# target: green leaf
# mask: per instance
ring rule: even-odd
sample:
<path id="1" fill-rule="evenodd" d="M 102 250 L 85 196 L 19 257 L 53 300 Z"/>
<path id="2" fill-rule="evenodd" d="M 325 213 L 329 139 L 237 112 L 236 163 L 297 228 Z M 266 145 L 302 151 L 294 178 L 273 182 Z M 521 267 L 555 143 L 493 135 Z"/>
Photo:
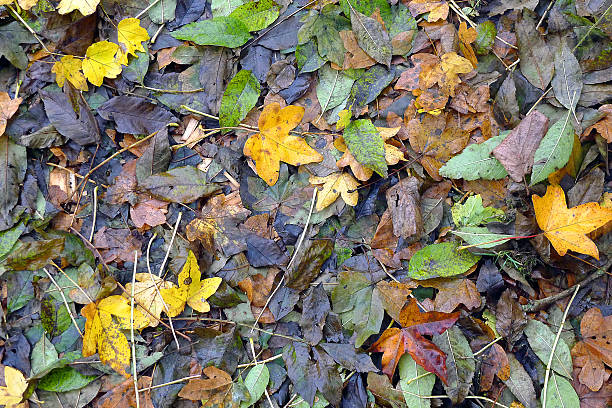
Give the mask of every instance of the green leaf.
<path id="1" fill-rule="evenodd" d="M 481 257 L 472 254 L 468 251 L 458 251 L 455 243 L 439 243 L 426 246 L 413 255 L 409 264 L 408 276 L 414 279 L 421 280 L 439 277 L 448 277 L 458 275 L 467 272 Z"/>
<path id="2" fill-rule="evenodd" d="M 316 39 L 316 43 L 318 47 L 318 54 L 322 57 L 342 67 L 346 51 L 339 33 L 339 31 L 351 29 L 349 19 L 339 15 L 341 9 L 334 5 L 328 3 L 320 12 L 312 10 L 310 14 L 298 32 L 298 44 L 305 44 Z"/>
<path id="3" fill-rule="evenodd" d="M 545 366 L 548 363 L 556 335 L 546 324 L 536 320 L 530 320 L 524 330 L 531 348 Z M 569 348 L 563 339 L 559 339 L 555 349 L 551 368 L 560 375 L 571 378 L 572 374 L 572 360 Z"/>
<path id="4" fill-rule="evenodd" d="M 547 407 L 580 407 L 580 400 L 575 390 L 567 379 L 553 373 L 551 373 L 547 387 L 546 404 Z M 542 404 L 544 405 L 544 392 L 541 393 Z"/>
<path id="5" fill-rule="evenodd" d="M 487 54 L 491 50 L 495 40 L 497 33 L 495 25 L 492 21 L 485 21 L 481 23 L 476 26 L 477 34 L 475 45 L 476 52 L 481 55 Z"/>
<path id="6" fill-rule="evenodd" d="M 80 373 L 72 367 L 61 367 L 63 368 L 58 368 L 52 371 L 38 382 L 38 388 L 46 391 L 63 392 L 79 389 L 85 386 L 97 378 L 95 375 L 84 375 Z"/>
<path id="7" fill-rule="evenodd" d="M 245 3 L 245 0 L 212 0 L 211 5 L 212 13 L 214 18 L 228 16 L 237 8 Z"/>
<path id="8" fill-rule="evenodd" d="M 345 129 L 343 134 L 346 145 L 357 161 L 376 172 L 382 177 L 387 177 L 387 164 L 385 158 L 384 142 L 377 129 L 372 123 L 370 119 L 360 119 L 349 123 Z"/>
<path id="9" fill-rule="evenodd" d="M 340 4 L 345 15 L 350 17 L 351 8 L 355 9 L 358 12 L 367 16 L 371 16 L 378 9 L 383 20 L 386 26 L 389 27 L 392 17 L 392 12 L 390 4 L 387 0 L 350 0 L 350 6 L 349 4 L 349 0 L 341 0 Z"/>
<path id="10" fill-rule="evenodd" d="M 204 196 L 209 196 L 217 192 L 220 188 L 217 184 L 207 183 L 206 174 L 195 167 L 191 166 L 185 166 L 172 169 L 166 172 L 153 175 L 142 182 L 141 186 L 146 189 L 153 195 L 159 199 L 166 201 L 173 202 L 190 203 Z"/>
<path id="11" fill-rule="evenodd" d="M 568 111 L 566 117 L 557 121 L 548 130 L 534 154 L 534 163 L 532 172 L 530 186 L 545 180 L 548 176 L 556 170 L 566 165 L 571 155 L 574 139 L 574 131 L 573 126 L 569 123 L 570 111 Z"/>
<path id="12" fill-rule="evenodd" d="M 48 265 L 51 260 L 59 256 L 63 249 L 65 241 L 63 237 L 55 239 L 23 242 L 19 241 L 13 250 L 6 260 L 7 266 L 15 271 L 32 270 L 38 270 Z"/>
<path id="13" fill-rule="evenodd" d="M 416 20 L 412 15 L 407 7 L 402 3 L 400 2 L 391 8 L 392 16 L 391 22 L 388 24 L 385 20 L 385 26 L 387 29 L 392 40 L 398 35 L 403 34 L 402 41 L 392 41 L 393 51 L 393 55 L 405 55 L 409 53 L 412 48 L 415 37 L 416 39 L 417 25 Z"/>
<path id="14" fill-rule="evenodd" d="M 388 69 L 381 65 L 374 65 L 356 80 L 351 90 L 346 106 L 352 112 L 354 117 L 359 116 L 363 108 L 378 97 L 382 90 L 388 86 L 395 77 L 395 68 Z"/>
<path id="15" fill-rule="evenodd" d="M 491 233 L 486 227 L 475 227 L 462 227 L 457 230 L 451 231 L 453 234 L 458 236 L 464 240 L 467 244 L 472 245 L 478 248 L 492 248 L 502 244 L 510 240 L 512 236 L 504 234 Z"/>
<path id="16" fill-rule="evenodd" d="M 52 343 L 48 340 L 46 335 L 43 335 L 39 341 L 37 342 L 32 350 L 31 357 L 31 375 L 35 375 L 40 372 L 44 371 L 48 367 L 54 364 L 59 358 L 58 353 Z"/>
<path id="17" fill-rule="evenodd" d="M 251 37 L 248 29 L 242 21 L 231 17 L 216 17 L 209 20 L 200 21 L 188 24 L 170 34 L 177 39 L 192 41 L 199 45 L 212 45 L 233 48 L 238 47 L 246 43 Z"/>
<path id="18" fill-rule="evenodd" d="M 391 40 L 388 33 L 376 19 L 369 17 L 351 8 L 351 24 L 359 45 L 368 55 L 381 64 L 390 67 L 392 55 L 392 49 Z"/>
<path id="19" fill-rule="evenodd" d="M 406 352 L 400 359 L 399 364 L 400 379 L 399 386 L 403 393 L 407 406 L 411 408 L 431 408 L 431 399 L 427 398 L 420 398 L 419 396 L 427 397 L 431 396 L 436 377 L 415 362 L 413 358 Z"/>
<path id="20" fill-rule="evenodd" d="M 324 65 L 326 61 L 318 54 L 317 46 L 315 42 L 308 42 L 304 44 L 298 44 L 295 51 L 295 56 L 298 68 L 301 73 L 313 72 L 319 69 Z"/>
<path id="21" fill-rule="evenodd" d="M 236 126 L 245 118 L 248 113 L 256 104 L 260 94 L 260 85 L 256 77 L 248 70 L 240 70 L 228 84 L 222 98 L 219 113 L 219 122 L 221 127 L 232 127 Z M 231 131 L 227 128 L 224 132 Z"/>
<path id="22" fill-rule="evenodd" d="M 476 366 L 476 362 L 468 341 L 460 329 L 456 326 L 450 328 L 440 335 L 433 336 L 433 341 L 446 355 L 446 363 L 448 378 L 448 385 L 443 384 L 447 394 L 455 405 L 462 402 L 468 394 L 471 386 Z"/>
<path id="23" fill-rule="evenodd" d="M 343 71 L 339 71 L 331 68 L 330 64 L 326 64 L 319 71 L 319 81 L 316 88 L 317 97 L 324 113 L 327 109 L 332 109 L 344 102 L 348 96 L 355 80 Z"/>
<path id="24" fill-rule="evenodd" d="M 280 13 L 280 6 L 272 0 L 259 0 L 244 4 L 235 9 L 229 16 L 242 21 L 249 31 L 257 31 L 266 28 L 276 20 Z"/>
<path id="25" fill-rule="evenodd" d="M 149 9 L 148 14 L 152 22 L 157 24 L 161 24 L 166 23 L 175 19 L 175 12 L 177 4 L 177 0 L 166 0 L 157 2 Z M 155 0 L 148 0 L 149 5 L 150 4 L 155 2 Z"/>
<path id="26" fill-rule="evenodd" d="M 25 222 L 21 221 L 20 223 L 11 228 L 4 231 L 0 232 L 0 261 L 8 254 L 9 254 L 17 242 L 19 238 L 26 228 Z"/>
<path id="27" fill-rule="evenodd" d="M 244 382 L 244 384 L 248 390 L 251 398 L 247 401 L 242 401 L 240 404 L 240 408 L 246 408 L 255 404 L 262 396 L 270 380 L 270 374 L 266 364 L 258 364 L 250 370 Z"/>
<path id="28" fill-rule="evenodd" d="M 457 227 L 472 226 L 479 226 L 494 221 L 502 221 L 505 217 L 504 211 L 493 207 L 484 207 L 482 203 L 482 197 L 479 195 L 470 196 L 463 204 L 457 203 L 451 209 L 453 221 Z"/>
<path id="29" fill-rule="evenodd" d="M 20 186 L 24 179 L 27 166 L 27 157 L 26 148 L 16 144 L 6 135 L 0 135 L 0 220 L 4 219 L 8 221 L 10 212 L 15 206 L 19 200 Z M 14 224 L 10 222 L 9 226 Z"/>
<path id="30" fill-rule="evenodd" d="M 491 155 L 492 150 L 496 148 L 507 135 L 510 132 L 505 132 L 495 137 L 491 138 L 480 144 L 473 144 L 466 147 L 462 153 L 452 158 L 443 166 L 439 170 L 440 176 L 456 179 L 462 178 L 467 181 L 479 179 L 494 180 L 501 179 L 507 176 L 507 172 L 503 166 L 496 158 Z"/>

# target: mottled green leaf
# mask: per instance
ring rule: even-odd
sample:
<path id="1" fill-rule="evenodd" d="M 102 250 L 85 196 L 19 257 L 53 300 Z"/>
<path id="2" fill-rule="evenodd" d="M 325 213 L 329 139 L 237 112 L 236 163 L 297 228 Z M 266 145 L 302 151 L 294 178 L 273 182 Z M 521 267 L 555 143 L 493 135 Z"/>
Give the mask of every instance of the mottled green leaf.
<path id="1" fill-rule="evenodd" d="M 167 172 L 157 174 L 148 178 L 141 183 L 141 186 L 146 189 L 154 196 L 162 200 L 173 202 L 189 203 L 194 201 L 201 197 L 210 195 L 218 191 L 220 188 L 217 184 L 209 183 L 207 181 L 205 173 L 192 166 L 185 166 L 172 169 Z"/>
<path id="2" fill-rule="evenodd" d="M 509 132 L 505 132 L 498 136 L 491 138 L 480 144 L 472 144 L 466 147 L 462 153 L 452 158 L 443 166 L 438 170 L 441 176 L 455 179 L 474 180 L 478 179 L 493 180 L 501 179 L 507 176 L 507 172 L 503 166 L 491 153 L 506 136 Z"/>
<path id="3" fill-rule="evenodd" d="M 378 9 L 383 20 L 388 27 L 392 17 L 392 12 L 390 4 L 387 0 L 341 0 L 340 4 L 345 15 L 350 17 L 351 8 L 367 16 L 371 16 Z"/>
<path id="4" fill-rule="evenodd" d="M 248 0 L 212 0 L 211 5 L 212 13 L 214 18 L 218 17 L 229 16 L 235 9 L 244 4 Z"/>
<path id="5" fill-rule="evenodd" d="M 359 116 L 363 108 L 368 104 L 376 99 L 385 87 L 387 87 L 395 77 L 395 68 L 393 67 L 389 70 L 381 65 L 374 65 L 356 80 L 352 88 L 346 105 L 348 109 L 352 111 L 354 117 Z"/>
<path id="6" fill-rule="evenodd" d="M 216 17 L 209 20 L 200 21 L 188 24 L 170 34 L 177 39 L 192 41 L 200 45 L 213 45 L 232 48 L 238 47 L 246 43 L 251 37 L 248 29 L 241 20 L 230 17 Z"/>
<path id="7" fill-rule="evenodd" d="M 345 129 L 343 134 L 346 145 L 357 161 L 376 172 L 382 177 L 387 177 L 387 164 L 385 158 L 384 142 L 377 129 L 372 123 L 370 119 L 360 119 L 349 123 Z"/>
<path id="8" fill-rule="evenodd" d="M 351 29 L 349 19 L 339 15 L 341 10 L 340 8 L 331 4 L 327 4 L 320 12 L 313 9 L 303 25 L 298 32 L 298 43 L 303 44 L 311 42 L 315 39 L 318 49 L 318 54 L 322 57 L 342 67 L 346 51 L 339 33 L 339 31 Z"/>
<path id="9" fill-rule="evenodd" d="M 351 8 L 351 23 L 359 45 L 367 54 L 379 63 L 389 67 L 391 62 L 392 52 L 391 40 L 387 31 L 383 28 L 382 24 L 375 19 L 367 16 Z"/>
<path id="10" fill-rule="evenodd" d="M 474 44 L 477 53 L 481 55 L 487 54 L 491 49 L 494 43 L 497 33 L 495 25 L 492 21 L 484 21 L 476 26 L 477 36 Z"/>
<path id="11" fill-rule="evenodd" d="M 431 408 L 431 399 L 427 398 L 420 398 L 420 396 L 426 397 L 431 396 L 436 377 L 431 373 L 425 370 L 422 366 L 418 365 L 408 353 L 406 353 L 400 357 L 399 365 L 400 378 L 399 387 L 403 393 L 407 406 L 411 408 Z"/>
<path id="12" fill-rule="evenodd" d="M 297 66 L 301 73 L 312 72 L 317 70 L 323 66 L 326 62 L 318 53 L 317 46 L 315 42 L 306 42 L 308 43 L 296 45 L 295 55 Z"/>
<path id="13" fill-rule="evenodd" d="M 97 378 L 97 375 L 84 375 L 80 373 L 72 367 L 61 367 L 63 368 L 58 368 L 52 371 L 38 382 L 38 388 L 47 391 L 64 392 L 79 389 L 85 386 Z"/>
<path id="14" fill-rule="evenodd" d="M 232 127 L 236 126 L 245 118 L 248 113 L 256 104 L 260 94 L 260 85 L 256 77 L 248 70 L 240 70 L 228 84 L 222 98 L 219 113 L 219 122 L 221 127 Z M 229 129 L 223 132 L 230 131 Z"/>
<path id="15" fill-rule="evenodd" d="M 0 232 L 0 261 L 8 254 L 9 254 L 21 235 L 26 229 L 25 223 L 23 221 L 11 228 L 4 231 Z"/>
<path id="16" fill-rule="evenodd" d="M 242 21 L 249 31 L 257 31 L 266 28 L 276 20 L 280 13 L 280 6 L 272 0 L 260 0 L 246 3 L 235 9 L 229 16 Z"/>
<path id="17" fill-rule="evenodd" d="M 177 0 L 166 0 L 162 1 L 148 0 L 148 4 L 155 3 L 148 11 L 148 15 L 153 23 L 160 24 L 166 23 L 175 19 L 175 12 L 177 4 Z"/>
<path id="18" fill-rule="evenodd" d="M 332 69 L 330 65 L 326 64 L 319 71 L 319 80 L 316 89 L 317 97 L 321 106 L 323 111 L 334 108 L 342 103 L 348 96 L 355 79 L 342 71 Z"/>
<path id="19" fill-rule="evenodd" d="M 466 272 L 481 258 L 465 250 L 457 250 L 457 245 L 453 243 L 439 243 L 429 245 L 420 250 L 411 257 L 409 265 L 408 276 L 414 279 L 420 280 L 438 277 L 448 277 L 458 275 Z"/>
<path id="20" fill-rule="evenodd" d="M 244 382 L 244 384 L 248 390 L 251 398 L 247 401 L 242 401 L 240 404 L 240 408 L 246 408 L 255 404 L 262 396 L 267 386 L 270 379 L 270 374 L 266 364 L 258 364 L 250 370 Z"/>
<path id="21" fill-rule="evenodd" d="M 24 242 L 19 241 L 15 248 L 7 258 L 6 263 L 9 268 L 17 271 L 28 270 L 38 270 L 48 265 L 50 261 L 60 255 L 64 246 L 64 237 L 55 239 Z"/>
<path id="22" fill-rule="evenodd" d="M 555 341 L 556 335 L 547 325 L 539 321 L 531 319 L 528 323 L 524 330 L 527 339 L 531 348 L 544 365 L 548 364 L 553 345 Z M 555 348 L 551 368 L 560 375 L 571 378 L 572 374 L 572 359 L 569 348 L 563 340 L 559 339 Z"/>
<path id="23" fill-rule="evenodd" d="M 571 155 L 574 139 L 574 130 L 569 120 L 571 114 L 569 110 L 566 117 L 557 121 L 548 130 L 534 154 L 534 163 L 532 171 L 530 185 L 533 185 L 542 181 L 546 180 L 548 176 L 556 170 L 566 165 Z"/>
<path id="24" fill-rule="evenodd" d="M 443 384 L 447 394 L 454 404 L 460 404 L 468 394 L 471 386 L 476 366 L 476 362 L 468 341 L 459 327 L 455 326 L 450 328 L 440 335 L 433 336 L 433 341 L 446 355 L 446 363 L 448 379 L 448 384 Z"/>

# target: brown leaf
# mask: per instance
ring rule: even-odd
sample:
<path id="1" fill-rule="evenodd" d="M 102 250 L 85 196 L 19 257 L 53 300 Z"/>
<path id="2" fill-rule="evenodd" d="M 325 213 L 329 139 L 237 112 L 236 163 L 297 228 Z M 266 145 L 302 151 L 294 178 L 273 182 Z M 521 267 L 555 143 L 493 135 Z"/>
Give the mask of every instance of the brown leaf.
<path id="1" fill-rule="evenodd" d="M 106 264 L 115 260 L 120 260 L 126 262 L 133 262 L 134 258 L 134 251 L 137 251 L 139 258 L 142 254 L 142 244 L 136 236 L 128 229 L 114 229 L 103 226 L 94 236 L 94 246 L 99 250 Z"/>
<path id="2" fill-rule="evenodd" d="M 279 270 L 275 268 L 270 268 L 266 276 L 259 274 L 249 277 L 239 282 L 238 285 L 246 294 L 251 304 L 251 308 L 254 316 L 259 316 L 268 299 L 269 296 L 274 287 L 275 278 Z M 263 323 L 274 323 L 275 321 L 274 317 L 269 308 L 266 308 L 259 320 Z"/>
<path id="3" fill-rule="evenodd" d="M 594 307 L 585 312 L 581 322 L 581 332 L 583 340 L 575 345 L 572 351 L 574 365 L 582 368 L 578 376 L 580 382 L 588 387 L 591 391 L 597 391 L 602 387 L 606 373 L 605 365 L 612 368 L 612 316 L 603 317 L 600 308 Z"/>
<path id="4" fill-rule="evenodd" d="M 608 143 L 612 143 L 612 104 L 607 104 L 601 106 L 598 110 L 606 116 L 593 125 L 587 128 L 583 133 L 583 135 L 589 135 L 592 130 L 596 130 Z"/>
<path id="5" fill-rule="evenodd" d="M 508 380 L 510 373 L 509 361 L 505 351 L 500 345 L 496 343 L 484 352 L 482 356 L 480 388 L 483 391 L 487 391 L 491 389 L 495 374 L 502 380 Z M 482 344 L 484 347 L 486 344 Z"/>
<path id="6" fill-rule="evenodd" d="M 208 404 L 213 405 L 218 404 L 223 406 L 225 401 L 231 397 L 232 379 L 230 375 L 224 371 L 213 366 L 210 366 L 203 369 L 203 373 L 209 378 L 203 379 L 197 378 L 191 379 L 181 390 L 178 394 L 179 397 L 194 401 L 205 400 Z"/>
<path id="7" fill-rule="evenodd" d="M 546 132 L 548 128 L 548 118 L 543 114 L 538 111 L 533 111 L 522 120 L 511 132 L 493 151 L 493 155 L 500 161 L 514 181 L 519 182 L 523 180 L 524 175 L 530 172 L 532 168 L 534 154 Z"/>
<path id="8" fill-rule="evenodd" d="M 340 36 L 347 51 L 345 55 L 343 69 L 347 69 L 352 68 L 356 69 L 361 68 L 367 68 L 375 64 L 377 62 L 367 54 L 358 44 L 357 39 L 353 31 L 347 30 L 339 32 Z"/>
<path id="9" fill-rule="evenodd" d="M 128 378 L 120 384 L 115 386 L 109 391 L 104 394 L 97 402 L 97 408 L 130 408 L 136 406 L 136 399 L 134 385 L 134 381 L 132 378 Z M 150 390 L 139 392 L 139 399 L 140 407 L 145 408 L 154 408 L 150 394 Z M 151 387 L 152 377 L 144 376 L 138 377 L 138 385 L 139 389 Z"/>
<path id="10" fill-rule="evenodd" d="M 386 198 L 392 221 L 394 234 L 405 239 L 409 237 L 419 238 L 423 232 L 423 224 L 421 214 L 421 207 L 419 195 L 419 182 L 416 177 L 402 178 L 396 185 L 387 190 L 386 194 Z"/>
<path id="11" fill-rule="evenodd" d="M 0 135 L 4 134 L 6 128 L 7 122 L 15 113 L 18 109 L 22 101 L 22 98 L 11 99 L 8 93 L 4 92 L 0 92 Z"/>
<path id="12" fill-rule="evenodd" d="M 497 319 L 496 324 L 496 328 L 500 335 L 506 339 L 511 345 L 521 337 L 524 328 L 527 324 L 526 314 L 516 300 L 517 295 L 509 289 L 507 290 L 503 292 L 497 304 L 496 311 L 496 315 Z"/>
<path id="13" fill-rule="evenodd" d="M 481 303 L 480 295 L 473 281 L 461 278 L 457 279 L 452 279 L 438 278 L 418 282 L 422 286 L 435 288 L 439 290 L 434 300 L 434 306 L 436 311 L 448 313 L 452 312 L 461 304 L 465 305 L 468 310 L 474 309 L 480 307 Z"/>
<path id="14" fill-rule="evenodd" d="M 576 391 L 580 399 L 580 408 L 606 408 L 612 406 L 612 383 L 608 382 L 596 392 L 593 391 L 579 381 L 578 375 L 581 370 L 579 368 L 575 368 L 573 372 L 573 378 L 572 385 Z M 608 371 L 605 376 L 605 381 L 608 381 L 611 372 Z"/>
<path id="15" fill-rule="evenodd" d="M 380 295 L 383 307 L 389 316 L 398 323 L 400 323 L 400 313 L 406 302 L 411 292 L 411 289 L 416 288 L 419 284 L 381 281 L 376 284 L 376 287 Z"/>

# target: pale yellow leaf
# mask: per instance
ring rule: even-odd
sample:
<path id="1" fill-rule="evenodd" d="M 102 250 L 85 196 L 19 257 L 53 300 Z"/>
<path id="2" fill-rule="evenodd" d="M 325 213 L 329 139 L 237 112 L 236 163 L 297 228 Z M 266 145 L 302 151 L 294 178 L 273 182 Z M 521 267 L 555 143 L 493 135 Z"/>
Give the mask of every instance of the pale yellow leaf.
<path id="1" fill-rule="evenodd" d="M 94 13 L 98 4 L 99 4 L 100 0 L 61 0 L 58 6 L 57 10 L 59 14 L 66 14 L 71 12 L 74 10 L 78 10 L 85 16 L 89 15 Z"/>
<path id="2" fill-rule="evenodd" d="M 71 55 L 67 55 L 56 61 L 52 68 L 52 72 L 56 74 L 56 83 L 62 88 L 66 79 L 77 89 L 87 91 L 88 89 L 86 79 L 81 71 L 82 67 L 82 60 Z"/>
<path id="3" fill-rule="evenodd" d="M 28 385 L 23 374 L 18 370 L 9 366 L 4 366 L 4 378 L 6 385 L 6 387 L 0 386 L 0 405 L 4 405 L 8 408 L 15 408 L 24 406 L 21 403 L 23 397 L 23 393 L 28 389 Z"/>
<path id="4" fill-rule="evenodd" d="M 358 199 L 358 192 L 357 190 L 359 183 L 353 176 L 348 173 L 342 172 L 344 173 L 334 173 L 324 177 L 311 176 L 309 180 L 311 184 L 323 184 L 323 188 L 318 193 L 316 208 L 318 212 L 335 202 L 340 195 L 345 202 L 345 203 L 351 206 L 356 206 Z"/>
<path id="5" fill-rule="evenodd" d="M 118 45 L 114 43 L 106 41 L 100 41 L 88 47 L 85 58 L 82 63 L 83 72 L 86 78 L 93 84 L 97 86 L 101 86 L 104 78 L 115 78 L 121 73 L 122 69 L 118 59 L 120 49 Z"/>

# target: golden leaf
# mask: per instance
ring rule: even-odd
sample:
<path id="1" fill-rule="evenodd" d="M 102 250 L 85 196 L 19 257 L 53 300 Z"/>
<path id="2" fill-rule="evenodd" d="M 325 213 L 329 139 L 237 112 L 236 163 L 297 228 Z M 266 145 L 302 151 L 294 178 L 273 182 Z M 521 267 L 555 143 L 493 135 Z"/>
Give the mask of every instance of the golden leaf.
<path id="1" fill-rule="evenodd" d="M 134 297 L 138 304 L 147 309 L 153 316 L 149 316 L 147 312 L 142 312 L 145 317 L 150 318 L 147 326 L 154 327 L 158 325 L 162 312 L 166 312 L 166 305 L 161 294 L 161 289 L 169 289 L 175 287 L 173 283 L 165 281 L 158 276 L 148 273 L 138 273 L 135 277 L 136 281 L 134 285 Z M 133 284 L 129 283 L 126 286 L 126 292 L 131 294 Z"/>
<path id="2" fill-rule="evenodd" d="M 118 27 L 118 42 L 123 44 L 126 49 L 126 54 L 131 54 L 136 57 L 136 51 L 144 52 L 145 50 L 142 44 L 142 41 L 146 41 L 150 38 L 146 30 L 140 26 L 140 20 L 136 18 L 126 18 L 119 22 Z"/>
<path id="3" fill-rule="evenodd" d="M 316 208 L 318 212 L 335 202 L 338 197 L 341 196 L 345 203 L 351 206 L 356 206 L 358 199 L 358 193 L 356 189 L 359 185 L 359 183 L 353 176 L 345 172 L 340 173 L 334 173 L 324 177 L 310 176 L 309 182 L 313 184 L 323 184 L 323 188 L 318 193 Z"/>
<path id="4" fill-rule="evenodd" d="M 28 385 L 23 374 L 18 370 L 9 366 L 4 366 L 4 378 L 6 386 L 0 386 L 0 404 L 8 408 L 18 408 L 27 407 L 26 403 L 22 403 L 24 393 L 27 389 Z"/>
<path id="5" fill-rule="evenodd" d="M 52 72 L 56 74 L 56 82 L 62 88 L 66 79 L 77 89 L 87 91 L 88 89 L 86 79 L 82 72 L 81 72 L 83 60 L 82 60 L 71 55 L 67 55 L 56 61 L 52 68 Z"/>
<path id="6" fill-rule="evenodd" d="M 66 14 L 71 12 L 74 10 L 78 10 L 85 16 L 89 15 L 94 13 L 98 4 L 99 4 L 100 0 L 61 0 L 57 10 L 59 14 Z"/>
<path id="7" fill-rule="evenodd" d="M 559 255 L 564 256 L 570 250 L 592 256 L 599 260 L 599 253 L 596 245 L 586 234 L 612 221 L 612 210 L 601 206 L 595 202 L 587 203 L 568 209 L 563 189 L 557 185 L 549 185 L 546 194 L 542 197 L 536 195 L 532 196 L 537 223 Z"/>
<path id="8" fill-rule="evenodd" d="M 101 41 L 93 44 L 87 48 L 86 55 L 82 63 L 83 72 L 86 78 L 93 84 L 97 86 L 101 86 L 104 78 L 115 78 L 120 74 L 122 69 L 118 59 L 121 54 L 118 44 L 106 41 Z"/>
<path id="9" fill-rule="evenodd" d="M 278 103 L 275 102 L 264 107 L 258 122 L 260 132 L 250 137 L 246 142 L 243 150 L 244 154 L 250 157 L 255 161 L 257 174 L 270 186 L 274 185 L 278 179 L 281 161 L 295 166 L 322 161 L 324 157 L 313 149 L 300 137 L 289 135 L 289 131 L 296 127 L 300 123 L 305 111 L 303 107 L 290 105 L 282 109 Z"/>

